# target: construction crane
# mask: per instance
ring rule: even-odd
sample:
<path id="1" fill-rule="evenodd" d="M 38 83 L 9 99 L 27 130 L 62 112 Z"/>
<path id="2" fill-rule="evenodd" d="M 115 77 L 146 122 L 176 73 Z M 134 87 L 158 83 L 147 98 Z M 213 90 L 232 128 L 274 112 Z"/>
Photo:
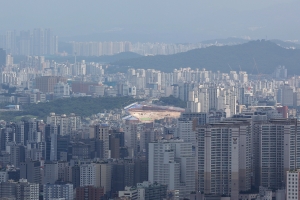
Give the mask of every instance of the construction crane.
<path id="1" fill-rule="evenodd" d="M 241 68 L 240 64 L 239 67 L 240 71 L 242 71 Z"/>
<path id="2" fill-rule="evenodd" d="M 228 65 L 231 71 L 233 71 L 230 65 L 229 66 L 229 62 Z"/>

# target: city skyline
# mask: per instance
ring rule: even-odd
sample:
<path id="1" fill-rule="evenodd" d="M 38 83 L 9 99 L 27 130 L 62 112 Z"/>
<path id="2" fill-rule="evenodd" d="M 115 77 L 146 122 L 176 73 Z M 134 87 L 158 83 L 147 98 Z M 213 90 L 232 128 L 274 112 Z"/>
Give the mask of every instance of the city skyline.
<path id="1" fill-rule="evenodd" d="M 126 197 L 132 200 L 158 199 L 179 200 L 184 198 L 202 200 L 208 197 L 221 199 L 225 197 L 230 200 L 258 198 L 269 198 L 275 195 L 295 198 L 299 193 L 289 192 L 296 184 L 293 172 L 300 168 L 298 148 L 299 141 L 300 76 L 288 76 L 288 68 L 279 65 L 268 77 L 251 76 L 247 72 L 230 70 L 225 73 L 202 69 L 180 68 L 168 73 L 161 70 L 128 68 L 125 73 L 110 73 L 107 66 L 94 62 L 82 61 L 71 63 L 49 61 L 43 56 L 28 57 L 19 63 L 14 63 L 12 56 L 7 54 L 7 61 L 2 69 L 0 102 L 4 105 L 1 110 L 0 143 L 0 166 L 4 166 L 0 171 L 0 197 L 9 197 L 18 198 L 19 194 L 37 200 L 39 195 L 46 199 L 60 198 L 81 200 L 85 195 L 91 199 L 99 198 L 119 200 Z M 14 193 L 20 188 L 27 188 L 26 192 Z M 119 101 L 117 106 L 115 100 Z"/>

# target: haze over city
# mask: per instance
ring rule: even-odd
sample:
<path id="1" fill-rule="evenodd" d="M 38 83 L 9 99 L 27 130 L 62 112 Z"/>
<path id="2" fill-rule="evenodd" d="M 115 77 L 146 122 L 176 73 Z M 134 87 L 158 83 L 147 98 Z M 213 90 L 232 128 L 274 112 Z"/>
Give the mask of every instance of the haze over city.
<path id="1" fill-rule="evenodd" d="M 265 0 L 241 1 L 231 0 L 223 1 L 219 0 L 213 1 L 200 1 L 192 0 L 187 2 L 178 0 L 152 1 L 140 1 L 136 0 L 122 1 L 98 1 L 94 0 L 84 1 L 59 0 L 43 1 L 36 1 L 32 0 L 24 1 L 13 0 L 11 1 L 3 1 L 0 10 L 0 16 L 1 32 L 9 30 L 26 30 L 43 27 L 52 29 L 60 38 L 60 40 L 97 41 L 113 41 L 150 42 L 170 42 L 174 43 L 191 42 L 200 42 L 204 40 L 225 38 L 232 37 L 239 37 L 255 39 L 271 39 L 294 40 L 299 39 L 300 23 L 300 19 L 298 16 L 298 9 L 300 6 L 300 2 L 295 0 Z"/>

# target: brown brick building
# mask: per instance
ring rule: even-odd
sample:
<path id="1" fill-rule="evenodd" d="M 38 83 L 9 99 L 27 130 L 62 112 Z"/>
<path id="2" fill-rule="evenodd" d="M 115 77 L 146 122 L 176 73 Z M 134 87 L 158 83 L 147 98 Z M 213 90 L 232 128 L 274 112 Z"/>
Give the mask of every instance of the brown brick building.
<path id="1" fill-rule="evenodd" d="M 84 187 L 80 187 L 76 188 L 76 200 L 100 200 L 104 195 L 104 189 L 103 187 L 85 186 Z"/>
<path id="2" fill-rule="evenodd" d="M 66 82 L 66 78 L 62 77 L 52 76 L 40 76 L 42 77 L 37 77 L 35 80 L 35 88 L 40 90 L 40 91 L 45 93 L 54 92 L 54 85 L 59 82 Z"/>

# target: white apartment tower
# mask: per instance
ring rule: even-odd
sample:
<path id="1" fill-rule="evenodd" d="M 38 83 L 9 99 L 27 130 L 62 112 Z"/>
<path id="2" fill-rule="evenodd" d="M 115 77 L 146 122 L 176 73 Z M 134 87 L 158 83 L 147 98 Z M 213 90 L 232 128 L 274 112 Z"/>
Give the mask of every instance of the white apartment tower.
<path id="1" fill-rule="evenodd" d="M 60 127 L 60 135 L 64 136 L 67 135 L 68 135 L 73 131 L 80 129 L 81 125 L 81 117 L 76 115 L 73 113 L 71 113 L 68 117 L 66 114 L 58 115 L 54 114 L 56 113 L 50 113 L 49 117 L 48 115 L 47 118 L 47 124 L 56 125 Z"/>
<path id="2" fill-rule="evenodd" d="M 80 185 L 81 187 L 85 186 L 89 186 L 92 185 L 96 187 L 98 187 L 100 186 L 98 182 L 97 184 L 97 178 L 101 177 L 100 176 L 100 171 L 95 163 L 90 163 L 92 164 L 88 164 L 80 165 Z"/>
<path id="3" fill-rule="evenodd" d="M 44 196 L 44 200 L 62 199 L 67 200 L 72 200 L 74 199 L 73 194 L 73 184 L 69 184 L 70 183 L 66 184 L 45 184 L 43 187 Z"/>
<path id="4" fill-rule="evenodd" d="M 193 191 L 195 191 L 195 159 L 192 152 L 192 143 L 185 142 L 182 140 L 161 140 L 157 142 L 149 143 L 149 163 L 148 180 L 153 183 L 156 182 L 168 185 L 168 190 L 174 190 L 178 191 L 181 198 L 187 197 Z"/>
<path id="5" fill-rule="evenodd" d="M 208 112 L 209 110 L 209 95 L 207 89 L 208 88 L 199 88 L 198 93 L 198 101 L 200 102 L 201 110 L 200 108 L 201 112 Z"/>
<path id="6" fill-rule="evenodd" d="M 199 102 L 198 91 L 197 92 L 193 91 L 189 91 L 188 98 L 187 107 L 190 112 L 201 112 L 201 103 Z"/>
<path id="7" fill-rule="evenodd" d="M 111 165 L 108 163 L 90 163 L 92 164 L 88 164 L 80 165 L 80 186 L 87 186 L 91 185 L 95 187 L 104 187 L 104 193 L 106 194 L 110 192 L 111 188 Z"/>
<path id="8" fill-rule="evenodd" d="M 197 124 L 197 123 L 196 119 L 191 118 L 180 117 L 177 121 L 177 128 L 176 135 L 174 135 L 180 139 L 184 140 L 184 142 L 188 142 L 195 143 L 196 141 L 196 133 L 195 128 Z"/>
<path id="9" fill-rule="evenodd" d="M 35 183 L 30 183 L 26 180 L 28 179 L 20 179 L 18 185 L 17 183 L 16 194 L 17 198 L 15 199 L 23 199 L 38 200 L 39 198 L 39 184 Z"/>
<path id="10" fill-rule="evenodd" d="M 54 95 L 56 98 L 69 97 L 70 93 L 70 88 L 68 84 L 67 83 L 59 82 L 58 83 L 54 85 Z"/>
<path id="11" fill-rule="evenodd" d="M 300 200 L 300 171 L 299 169 L 295 171 L 287 171 L 286 186 L 286 200 Z"/>

